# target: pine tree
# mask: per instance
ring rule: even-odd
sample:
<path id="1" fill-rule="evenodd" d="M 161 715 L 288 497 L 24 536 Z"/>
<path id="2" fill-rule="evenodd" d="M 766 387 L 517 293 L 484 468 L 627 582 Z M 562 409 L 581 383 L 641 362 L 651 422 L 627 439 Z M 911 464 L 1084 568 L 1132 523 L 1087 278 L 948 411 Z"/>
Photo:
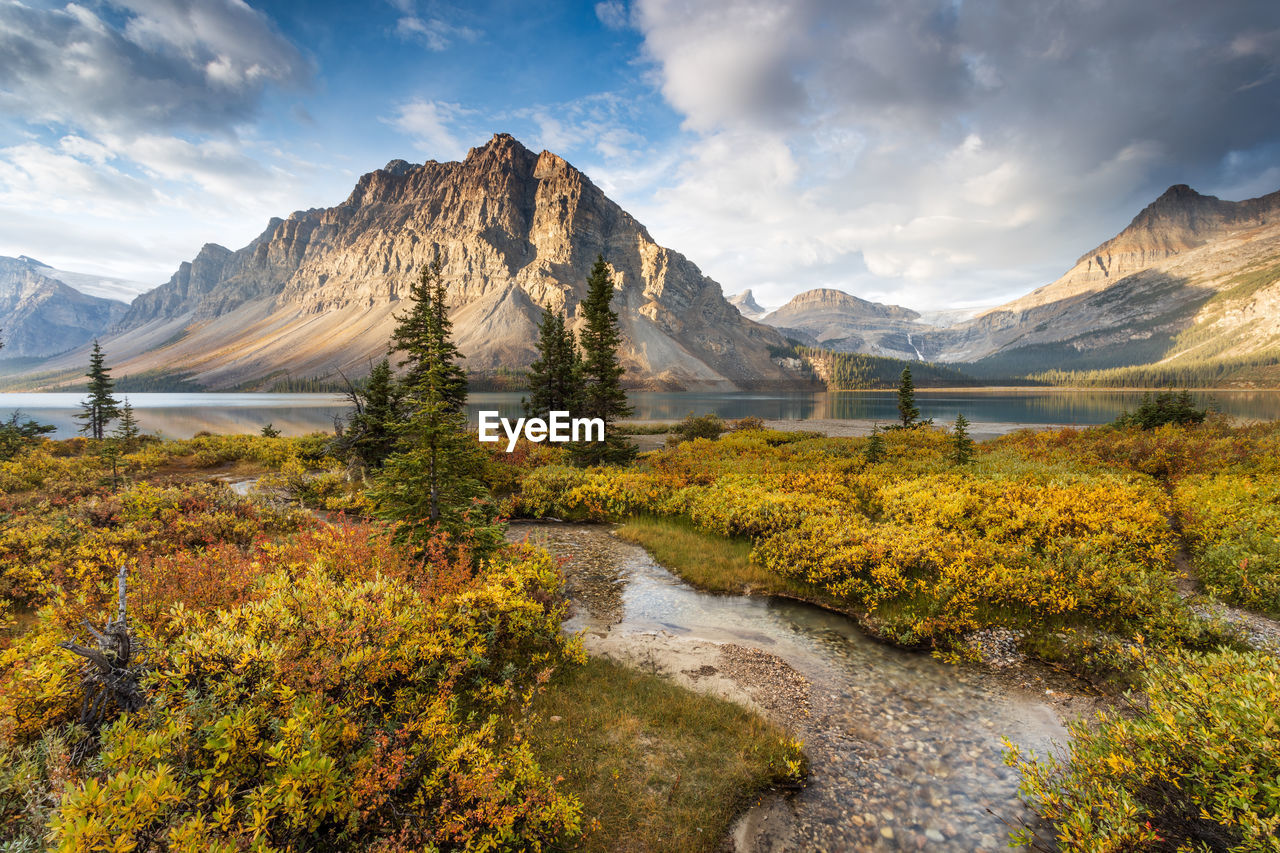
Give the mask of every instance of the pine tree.
<path id="1" fill-rule="evenodd" d="M 355 408 L 348 419 L 346 426 L 335 438 L 333 444 L 334 453 L 368 471 L 377 471 L 393 451 L 397 442 L 398 430 L 404 419 L 403 391 L 396 382 L 388 358 L 384 358 L 372 368 L 364 390 L 348 387 L 347 395 Z"/>
<path id="2" fill-rule="evenodd" d="M 478 556 L 499 543 L 502 535 L 494 523 L 496 508 L 480 477 L 484 462 L 478 443 L 466 432 L 466 379 L 455 360 L 461 357 L 453 343 L 445 303 L 445 287 L 440 276 L 441 265 L 438 257 L 423 272 L 413 292 L 416 304 L 400 318 L 392 340 L 407 355 L 404 363 L 410 368 L 403 384 L 408 420 L 399 427 L 398 451 L 387 458 L 369 495 L 381 517 L 407 522 L 410 536 L 421 541 L 441 532 L 471 540 Z"/>
<path id="3" fill-rule="evenodd" d="M 565 316 L 545 308 L 539 325 L 538 358 L 531 366 L 528 377 L 530 396 L 522 405 L 527 416 L 547 418 L 551 411 L 568 411 L 577 415 L 580 403 L 581 361 L 573 331 L 567 327 Z"/>
<path id="4" fill-rule="evenodd" d="M 864 451 L 864 457 L 867 464 L 875 464 L 882 461 L 885 455 L 885 444 L 883 435 L 878 424 L 874 426 L 867 445 Z"/>
<path id="5" fill-rule="evenodd" d="M 951 446 L 950 460 L 957 465 L 966 465 L 974 460 L 974 442 L 968 433 L 969 422 L 962 413 L 958 413 L 954 423 L 951 438 Z"/>
<path id="6" fill-rule="evenodd" d="M 86 375 L 89 379 L 88 388 L 88 396 L 81 404 L 82 411 L 74 417 L 85 422 L 79 431 L 96 440 L 103 440 L 107 424 L 118 416 L 118 402 L 111 394 L 114 382 L 109 373 L 109 369 L 104 366 L 105 358 L 98 341 L 94 340 L 89 369 Z"/>
<path id="7" fill-rule="evenodd" d="M 438 253 L 431 263 L 424 265 L 416 282 L 411 286 L 409 296 L 412 306 L 407 313 L 396 317 L 398 324 L 393 334 L 393 347 L 405 356 L 399 365 L 407 369 L 401 381 L 409 402 L 422 401 L 429 398 L 457 411 L 462 412 L 467 396 L 466 374 L 458 363 L 463 357 L 450 337 L 452 327 L 447 308 L 447 289 L 442 276 L 442 263 Z"/>
<path id="8" fill-rule="evenodd" d="M 617 315 L 610 307 L 614 285 L 609 269 L 602 256 L 598 256 L 587 282 L 588 294 L 578 307 L 585 321 L 579 339 L 583 351 L 581 368 L 582 382 L 581 412 L 584 417 L 602 419 L 606 425 L 604 442 L 580 442 L 570 447 L 572 457 L 580 465 L 624 463 L 634 457 L 635 449 L 614 428 L 615 421 L 633 414 L 620 381 L 624 371 L 617 356 L 621 341 Z"/>
<path id="9" fill-rule="evenodd" d="M 912 426 L 920 415 L 920 411 L 915 402 L 914 387 L 910 369 L 908 366 L 902 370 L 898 391 L 898 402 L 897 406 L 903 429 Z"/>
<path id="10" fill-rule="evenodd" d="M 132 407 L 126 395 L 119 411 L 119 420 L 112 434 L 113 438 L 119 440 L 126 449 L 131 448 L 141 432 Z"/>

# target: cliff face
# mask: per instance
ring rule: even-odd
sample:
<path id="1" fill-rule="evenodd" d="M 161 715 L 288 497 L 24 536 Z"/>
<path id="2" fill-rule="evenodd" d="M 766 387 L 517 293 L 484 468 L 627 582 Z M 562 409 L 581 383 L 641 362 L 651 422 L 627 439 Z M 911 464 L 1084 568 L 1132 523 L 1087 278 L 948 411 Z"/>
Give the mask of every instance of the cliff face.
<path id="1" fill-rule="evenodd" d="M 526 367 L 535 358 L 536 324 L 543 305 L 575 315 L 591 265 L 600 254 L 611 264 L 617 284 L 614 307 L 620 318 L 628 382 L 648 387 L 722 388 L 782 385 L 796 378 L 770 360 L 767 348 L 784 343 L 776 332 L 745 319 L 723 297 L 718 285 L 680 254 L 657 245 L 644 228 L 573 167 L 551 152 L 535 154 L 501 133 L 460 162 L 414 165 L 399 160 L 360 178 L 348 199 L 336 207 L 295 213 L 286 220 L 273 219 L 261 236 L 237 252 L 210 244 L 162 286 L 138 298 L 117 329 L 124 370 L 181 370 L 214 388 L 251 383 L 287 373 L 297 377 L 360 373 L 385 350 L 396 312 L 418 270 L 440 252 L 448 285 L 455 337 L 471 371 Z"/>
<path id="2" fill-rule="evenodd" d="M 44 266 L 28 258 L 0 258 L 0 338 L 4 344 L 0 358 L 45 357 L 80 347 L 104 332 L 126 312 L 127 306 L 121 302 L 87 295 L 39 272 Z"/>

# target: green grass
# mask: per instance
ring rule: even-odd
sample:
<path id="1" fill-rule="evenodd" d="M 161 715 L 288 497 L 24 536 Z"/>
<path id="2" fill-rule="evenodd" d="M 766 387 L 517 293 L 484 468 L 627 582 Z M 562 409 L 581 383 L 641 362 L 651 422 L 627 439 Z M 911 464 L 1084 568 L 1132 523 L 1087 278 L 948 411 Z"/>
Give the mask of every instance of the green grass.
<path id="1" fill-rule="evenodd" d="M 783 730 L 739 705 L 688 691 L 659 676 L 642 673 L 605 659 L 593 658 L 581 667 L 561 671 L 535 701 L 533 710 L 543 718 L 529 736 L 538 764 L 552 777 L 564 777 L 557 787 L 582 799 L 584 836 L 569 849 L 588 851 L 693 851 L 718 849 L 733 819 L 759 792 L 788 780 L 787 759 L 796 757 L 796 750 Z"/>
<path id="2" fill-rule="evenodd" d="M 745 538 L 731 539 L 699 531 L 685 519 L 646 516 L 630 519 L 615 531 L 620 538 L 642 546 L 651 553 L 656 561 L 694 586 L 711 592 L 737 594 L 772 594 L 806 598 L 816 593 L 813 588 L 791 581 L 750 561 L 751 543 Z"/>

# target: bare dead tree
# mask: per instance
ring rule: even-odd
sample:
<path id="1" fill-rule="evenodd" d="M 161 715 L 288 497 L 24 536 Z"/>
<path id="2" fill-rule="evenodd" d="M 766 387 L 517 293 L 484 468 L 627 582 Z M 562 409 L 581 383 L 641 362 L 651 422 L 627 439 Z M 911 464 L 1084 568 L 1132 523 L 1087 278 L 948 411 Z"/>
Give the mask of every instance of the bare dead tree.
<path id="1" fill-rule="evenodd" d="M 120 712 L 137 711 L 145 705 L 145 697 L 139 684 L 144 670 L 145 648 L 131 633 L 127 623 L 127 567 L 122 565 L 117 576 L 118 596 L 116 615 L 101 632 L 86 619 L 82 623 L 97 647 L 83 646 L 71 641 L 61 642 L 60 646 L 85 659 L 82 669 L 82 685 L 84 689 L 80 720 L 93 736 L 105 722 Z"/>

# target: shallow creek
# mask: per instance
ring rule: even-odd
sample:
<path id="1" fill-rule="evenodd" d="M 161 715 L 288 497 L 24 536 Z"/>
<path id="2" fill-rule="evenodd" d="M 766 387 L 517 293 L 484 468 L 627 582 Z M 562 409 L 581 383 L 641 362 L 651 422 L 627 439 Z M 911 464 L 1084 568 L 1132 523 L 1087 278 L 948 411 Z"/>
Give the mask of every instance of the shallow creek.
<path id="1" fill-rule="evenodd" d="M 566 623 L 566 630 L 584 630 L 596 646 L 723 648 L 744 647 L 773 655 L 808 680 L 807 707 L 789 720 L 810 759 L 811 774 L 805 788 L 791 797 L 768 796 L 736 823 L 733 842 L 738 851 L 911 850 L 965 851 L 1006 849 L 1007 821 L 1018 824 L 1028 816 L 1016 797 L 1017 775 L 1003 764 L 1001 737 L 1040 751 L 1067 739 L 1056 712 L 1034 695 L 1002 688 L 979 673 L 941 664 L 925 655 L 896 649 L 868 639 L 849 618 L 787 600 L 709 594 L 694 589 L 654 562 L 644 549 L 617 539 L 606 525 L 518 523 L 510 525 L 509 539 L 534 541 L 562 559 L 575 612 Z M 765 679 L 747 686 L 747 694 L 767 710 L 772 686 Z M 717 667 L 706 665 L 685 673 L 712 675 Z"/>

